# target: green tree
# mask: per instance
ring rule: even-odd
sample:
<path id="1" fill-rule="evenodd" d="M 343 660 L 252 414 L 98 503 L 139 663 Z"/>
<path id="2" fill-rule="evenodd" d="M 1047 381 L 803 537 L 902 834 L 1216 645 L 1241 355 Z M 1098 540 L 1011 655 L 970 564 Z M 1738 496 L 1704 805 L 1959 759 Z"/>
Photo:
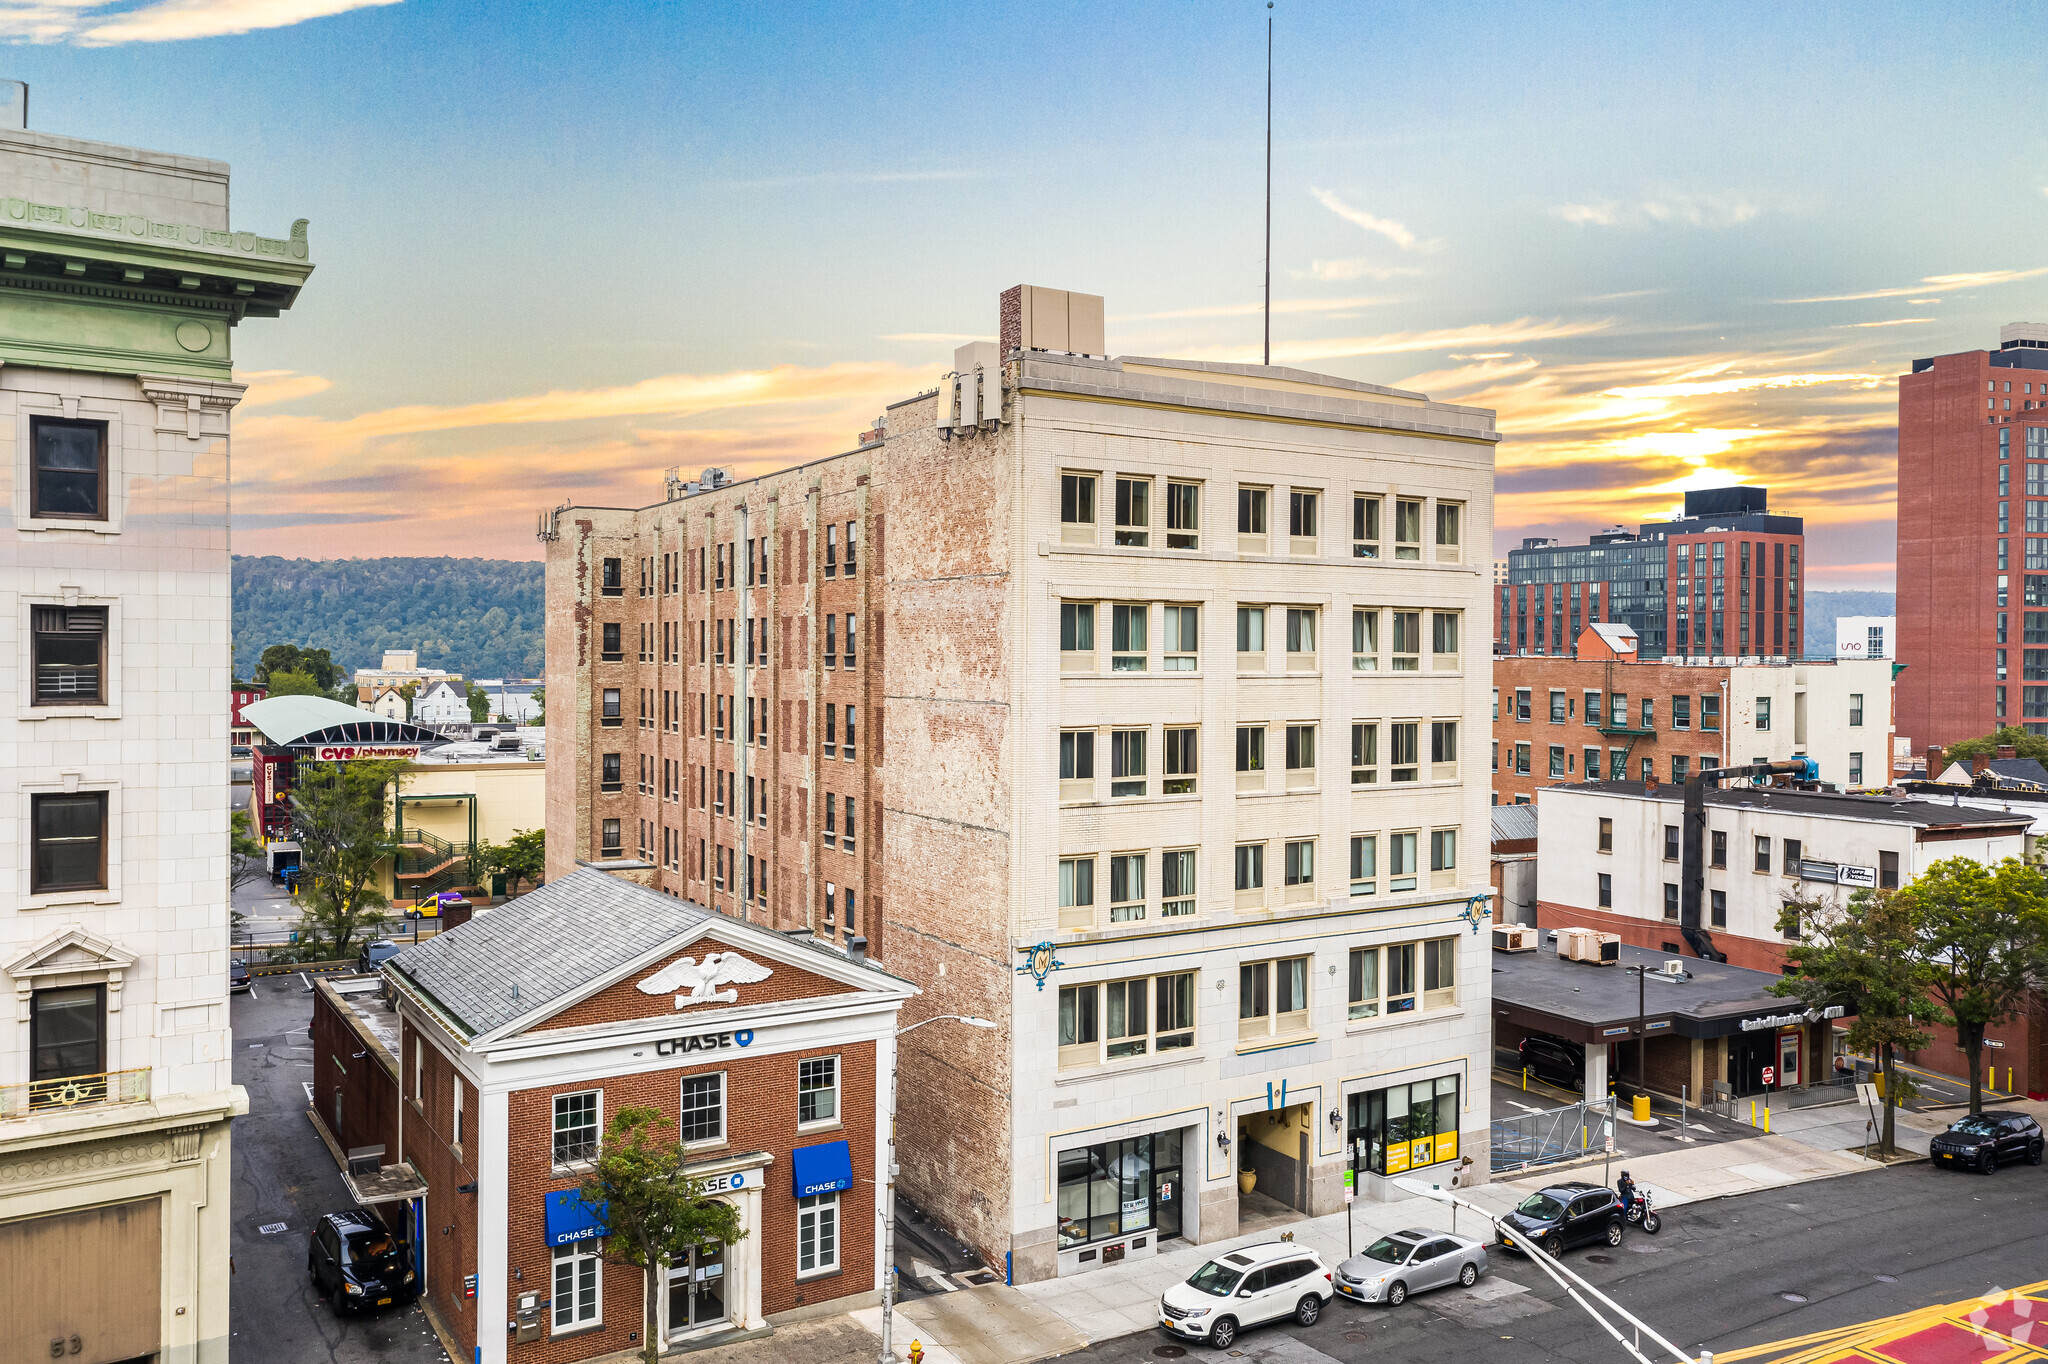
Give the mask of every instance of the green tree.
<path id="1" fill-rule="evenodd" d="M 502 844 L 482 843 L 474 858 L 476 876 L 483 877 L 495 872 L 505 874 L 508 897 L 517 894 L 521 881 L 539 885 L 545 870 L 544 830 L 516 830 L 511 838 Z"/>
<path id="2" fill-rule="evenodd" d="M 291 798 L 294 832 L 301 849 L 300 943 L 322 947 L 336 958 L 345 957 L 352 942 L 370 937 L 385 921 L 389 901 L 379 884 L 384 863 L 394 855 L 397 846 L 387 826 L 387 792 L 407 765 L 401 761 L 358 760 L 344 763 L 305 763 L 298 766 Z"/>
<path id="3" fill-rule="evenodd" d="M 304 671 L 279 671 L 269 674 L 267 685 L 269 697 L 298 695 L 327 696 L 329 691 L 320 685 L 312 673 Z"/>
<path id="4" fill-rule="evenodd" d="M 2041 871 L 2010 857 L 1993 867 L 1966 857 L 1952 857 L 1935 863 L 1897 892 L 1915 916 L 1917 930 L 1914 957 L 1926 989 L 1941 1006 L 1934 1017 L 1955 1029 L 1969 1066 L 1971 1113 L 1982 1112 L 1984 1035 L 1988 1027 L 2010 1019 L 2024 1010 L 2031 984 L 2048 972 L 2048 880 Z"/>
<path id="5" fill-rule="evenodd" d="M 595 1160 L 579 1191 L 582 1202 L 593 1210 L 605 1226 L 604 1256 L 613 1262 L 641 1267 L 644 1276 L 642 1359 L 655 1364 L 661 1351 L 657 1330 L 657 1307 L 667 1267 L 686 1256 L 691 1249 L 716 1243 L 735 1244 L 745 1236 L 736 1207 L 709 1194 L 704 1181 L 688 1172 L 684 1149 L 670 1134 L 674 1127 L 655 1107 L 623 1107 L 608 1125 Z"/>
<path id="6" fill-rule="evenodd" d="M 479 724 L 487 722 L 490 718 L 491 702 L 490 694 L 472 682 L 465 680 L 464 684 L 468 706 L 472 722 Z"/>
<path id="7" fill-rule="evenodd" d="M 1924 1047 L 1933 1039 L 1915 1024 L 1933 1011 L 1913 953 L 1920 931 L 1913 905 L 1893 891 L 1857 890 L 1845 906 L 1814 899 L 1794 899 L 1784 904 L 1778 927 L 1791 939 L 1786 948 L 1787 964 L 1795 973 L 1772 987 L 1774 993 L 1798 999 L 1811 1011 L 1839 1005 L 1855 1016 L 1845 1039 L 1853 1050 L 1875 1054 L 1883 1077 L 1884 1105 L 1879 1149 L 1886 1157 L 1895 1154 L 1895 1110 L 1909 1082 L 1896 1068 L 1897 1052 Z"/>
<path id="8" fill-rule="evenodd" d="M 229 881 L 230 894 L 254 880 L 265 873 L 265 850 L 262 842 L 252 836 L 252 822 L 250 813 L 244 809 L 231 814 Z"/>
<path id="9" fill-rule="evenodd" d="M 1966 761 L 1979 757 L 1993 757 L 1999 747 L 2013 747 L 2019 756 L 2048 763 L 2048 735 L 2036 735 L 2019 726 L 2007 726 L 1989 735 L 1961 742 L 1944 748 L 1942 761 Z M 1931 771 L 1928 775 L 1930 781 L 1942 775 Z"/>
<path id="10" fill-rule="evenodd" d="M 528 723 L 533 726 L 543 726 L 545 722 L 545 687 L 535 687 L 532 692 L 532 701 L 535 708 L 535 715 Z"/>
<path id="11" fill-rule="evenodd" d="M 260 685 L 271 686 L 270 677 L 279 672 L 302 673 L 310 674 L 320 694 L 331 693 L 340 679 L 343 671 L 333 662 L 329 649 L 304 649 L 292 644 L 273 644 L 265 649 L 251 677 Z"/>

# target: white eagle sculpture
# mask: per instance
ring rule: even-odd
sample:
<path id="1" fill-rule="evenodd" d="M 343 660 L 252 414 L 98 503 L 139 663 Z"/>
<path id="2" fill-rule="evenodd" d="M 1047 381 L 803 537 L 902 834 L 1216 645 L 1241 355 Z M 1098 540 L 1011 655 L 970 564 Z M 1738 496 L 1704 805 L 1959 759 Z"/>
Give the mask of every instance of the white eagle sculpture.
<path id="1" fill-rule="evenodd" d="M 682 990 L 674 996 L 674 1007 L 678 1010 L 701 1004 L 737 1002 L 737 990 L 719 990 L 719 986 L 756 983 L 773 975 L 771 968 L 755 963 L 733 952 L 714 952 L 706 955 L 701 963 L 686 955 L 636 985 L 641 992 L 656 995 Z"/>

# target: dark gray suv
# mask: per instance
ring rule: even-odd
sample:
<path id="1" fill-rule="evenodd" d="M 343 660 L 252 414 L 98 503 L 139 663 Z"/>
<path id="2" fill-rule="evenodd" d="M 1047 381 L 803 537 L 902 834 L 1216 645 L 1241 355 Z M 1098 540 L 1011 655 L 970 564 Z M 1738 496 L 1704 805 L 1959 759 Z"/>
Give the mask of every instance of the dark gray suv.
<path id="1" fill-rule="evenodd" d="M 2043 1163 L 2044 1133 L 2036 1120 L 2026 1114 L 2010 1111 L 1988 1111 L 1961 1118 L 1930 1141 L 1930 1162 L 1935 1166 L 1961 1166 L 1989 1176 L 2000 1164 L 2022 1159 L 2036 1165 Z"/>

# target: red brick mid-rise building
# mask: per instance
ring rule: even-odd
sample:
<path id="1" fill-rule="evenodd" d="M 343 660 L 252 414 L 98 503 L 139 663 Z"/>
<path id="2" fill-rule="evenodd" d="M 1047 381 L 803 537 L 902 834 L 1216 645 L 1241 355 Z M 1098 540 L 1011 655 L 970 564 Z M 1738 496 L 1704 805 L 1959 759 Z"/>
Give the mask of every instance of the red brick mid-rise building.
<path id="1" fill-rule="evenodd" d="M 2048 324 L 2014 323 L 2001 329 L 2000 348 L 1918 359 L 1899 380 L 1897 585 L 1899 731 L 1916 754 L 2017 724 L 2048 734 Z"/>

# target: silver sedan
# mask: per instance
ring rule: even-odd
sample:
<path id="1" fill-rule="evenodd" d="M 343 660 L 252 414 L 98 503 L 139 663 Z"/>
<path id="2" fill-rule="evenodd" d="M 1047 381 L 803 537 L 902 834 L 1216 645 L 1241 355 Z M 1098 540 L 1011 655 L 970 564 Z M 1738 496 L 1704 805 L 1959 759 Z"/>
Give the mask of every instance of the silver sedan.
<path id="1" fill-rule="evenodd" d="M 1488 1270 L 1488 1256 L 1482 1243 L 1448 1233 L 1409 1228 L 1378 1239 L 1362 1253 L 1345 1260 L 1336 1271 L 1334 1286 L 1339 1293 L 1355 1301 L 1399 1306 L 1409 1294 L 1453 1284 L 1469 1287 Z"/>

